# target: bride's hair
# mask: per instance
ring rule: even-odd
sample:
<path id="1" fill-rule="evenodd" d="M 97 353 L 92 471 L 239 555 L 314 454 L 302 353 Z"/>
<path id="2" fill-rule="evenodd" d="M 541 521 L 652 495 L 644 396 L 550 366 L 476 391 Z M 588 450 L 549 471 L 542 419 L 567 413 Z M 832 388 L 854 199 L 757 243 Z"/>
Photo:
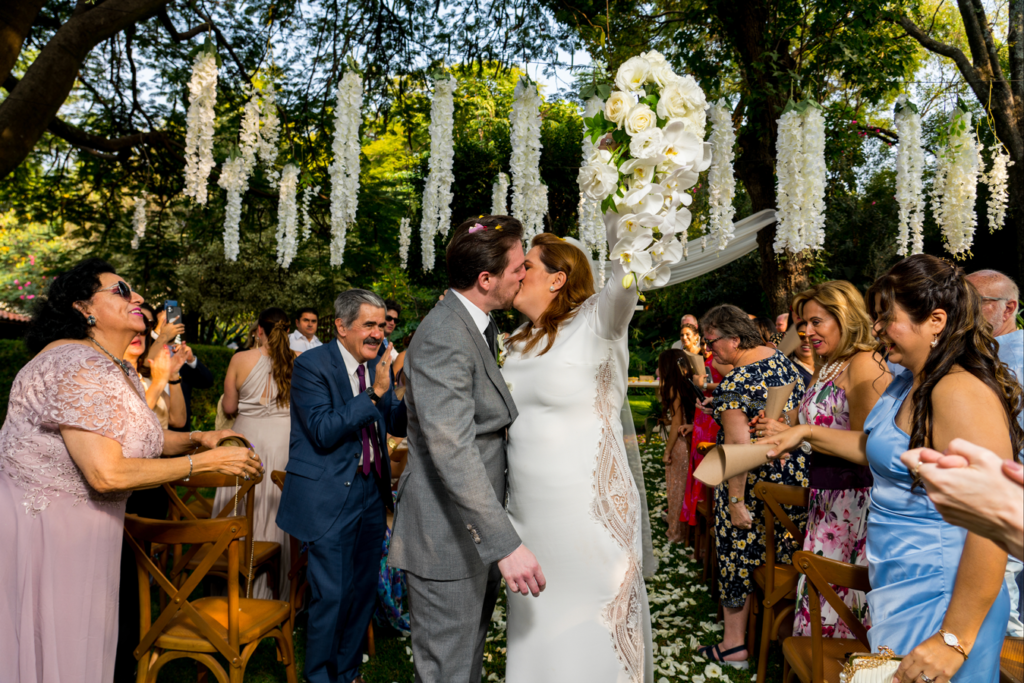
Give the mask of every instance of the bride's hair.
<path id="1" fill-rule="evenodd" d="M 533 328 L 529 325 L 525 325 L 509 339 L 509 344 L 525 343 L 521 353 L 529 353 L 545 335 L 548 343 L 539 356 L 550 350 L 553 345 L 560 325 L 574 316 L 579 305 L 594 294 L 593 277 L 588 258 L 581 250 L 568 242 L 550 233 L 541 233 L 532 239 L 531 245 L 540 249 L 540 259 L 548 273 L 563 272 L 566 276 L 566 283 L 556 294 L 555 298 L 539 318 Z"/>

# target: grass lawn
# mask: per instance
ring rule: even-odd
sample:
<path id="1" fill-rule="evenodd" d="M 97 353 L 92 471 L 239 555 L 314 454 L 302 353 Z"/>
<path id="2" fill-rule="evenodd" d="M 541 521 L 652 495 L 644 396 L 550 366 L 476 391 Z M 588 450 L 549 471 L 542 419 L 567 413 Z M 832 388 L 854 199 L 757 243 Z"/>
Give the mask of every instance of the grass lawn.
<path id="1" fill-rule="evenodd" d="M 664 472 L 661 461 L 664 445 L 657 437 L 647 444 L 641 435 L 641 449 L 656 551 L 660 564 L 658 573 L 647 585 L 652 617 L 655 651 L 655 668 L 654 679 L 656 683 L 715 683 L 719 682 L 750 683 L 757 664 L 751 659 L 751 671 L 739 671 L 720 668 L 695 654 L 697 645 L 719 642 L 723 625 L 716 623 L 717 606 L 701 581 L 699 565 L 686 559 L 690 549 L 668 543 L 665 537 L 666 527 L 661 517 L 666 501 Z M 381 633 L 378 628 L 376 639 L 376 656 L 366 659 L 362 675 L 368 683 L 407 683 L 413 680 L 410 640 L 393 633 Z M 483 681 L 504 681 L 505 649 L 505 602 L 503 594 L 494 615 L 485 650 Z M 285 682 L 284 668 L 276 661 L 273 640 L 262 643 L 247 667 L 245 680 L 255 683 Z M 195 681 L 197 667 L 189 660 L 178 660 L 166 665 L 159 678 L 160 683 Z M 301 614 L 297 619 L 295 642 L 300 682 L 306 636 L 305 617 Z M 766 681 L 781 681 L 781 649 L 776 644 L 771 651 Z M 645 399 L 630 394 L 631 407 Z M 589 682 L 563 681 L 550 683 L 585 683 Z"/>

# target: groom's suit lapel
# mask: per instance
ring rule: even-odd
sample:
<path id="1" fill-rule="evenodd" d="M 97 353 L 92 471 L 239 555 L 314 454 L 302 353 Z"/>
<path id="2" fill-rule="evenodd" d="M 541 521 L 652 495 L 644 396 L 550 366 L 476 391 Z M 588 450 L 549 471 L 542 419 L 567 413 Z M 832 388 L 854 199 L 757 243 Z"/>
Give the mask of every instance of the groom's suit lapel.
<path id="1" fill-rule="evenodd" d="M 470 337 L 474 340 L 474 344 L 484 359 L 484 366 L 489 378 L 499 392 L 509 411 L 512 420 L 514 421 L 518 415 L 517 409 L 494 357 L 484 338 L 472 317 L 461 301 L 457 299 L 454 293 L 449 289 L 444 299 L 440 304 L 455 312 L 470 332 Z"/>

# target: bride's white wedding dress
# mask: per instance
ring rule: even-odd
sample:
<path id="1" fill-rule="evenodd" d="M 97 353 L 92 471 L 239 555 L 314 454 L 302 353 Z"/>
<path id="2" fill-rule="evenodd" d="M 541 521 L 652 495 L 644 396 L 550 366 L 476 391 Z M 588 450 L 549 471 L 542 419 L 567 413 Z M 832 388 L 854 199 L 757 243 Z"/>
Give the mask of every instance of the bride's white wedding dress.
<path id="1" fill-rule="evenodd" d="M 580 306 L 576 315 L 562 326 L 550 351 L 539 356 L 547 341 L 543 338 L 526 357 L 512 347 L 502 370 L 520 414 L 508 432 L 508 514 L 523 543 L 536 555 L 548 585 L 538 598 L 508 593 L 506 683 L 640 683 L 653 680 L 650 616 L 641 564 L 641 500 L 627 461 L 620 415 L 627 387 L 628 354 L 627 331 L 637 300 L 635 288 L 623 289 L 621 272 L 613 272 L 604 289 Z"/>

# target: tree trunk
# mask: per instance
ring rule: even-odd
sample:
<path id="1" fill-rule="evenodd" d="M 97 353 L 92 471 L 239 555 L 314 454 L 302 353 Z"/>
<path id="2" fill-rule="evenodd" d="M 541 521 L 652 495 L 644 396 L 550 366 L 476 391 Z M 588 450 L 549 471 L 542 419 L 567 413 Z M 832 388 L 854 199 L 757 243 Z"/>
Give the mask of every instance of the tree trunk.
<path id="1" fill-rule="evenodd" d="M 775 180 L 777 120 L 782 111 L 785 102 L 778 95 L 747 99 L 744 124 L 738 137 L 739 151 L 734 170 L 750 196 L 754 212 L 777 207 Z M 740 56 L 747 93 L 779 92 L 782 88 L 763 61 L 765 53 L 773 50 L 765 43 L 770 39 L 768 6 L 764 0 L 740 0 L 736 2 L 721 2 L 716 5 L 716 10 Z M 790 253 L 778 256 L 773 249 L 777 226 L 773 224 L 760 230 L 757 237 L 758 250 L 761 260 L 761 283 L 773 316 L 788 312 L 791 296 L 807 286 L 807 259 Z M 795 65 L 784 50 L 774 50 L 779 53 L 780 71 L 795 72 Z"/>
<path id="2" fill-rule="evenodd" d="M 38 141 L 70 93 L 83 62 L 94 46 L 154 12 L 169 0 L 108 0 L 95 6 L 80 5 L 85 10 L 77 10 L 70 20 L 62 26 L 35 59 L 18 86 L 16 94 L 12 93 L 0 105 L 0 178 L 6 177 L 26 158 Z"/>
<path id="3" fill-rule="evenodd" d="M 20 53 L 25 40 L 45 0 L 5 0 L 0 6 L 0 83 L 4 82 L 15 64 Z"/>

